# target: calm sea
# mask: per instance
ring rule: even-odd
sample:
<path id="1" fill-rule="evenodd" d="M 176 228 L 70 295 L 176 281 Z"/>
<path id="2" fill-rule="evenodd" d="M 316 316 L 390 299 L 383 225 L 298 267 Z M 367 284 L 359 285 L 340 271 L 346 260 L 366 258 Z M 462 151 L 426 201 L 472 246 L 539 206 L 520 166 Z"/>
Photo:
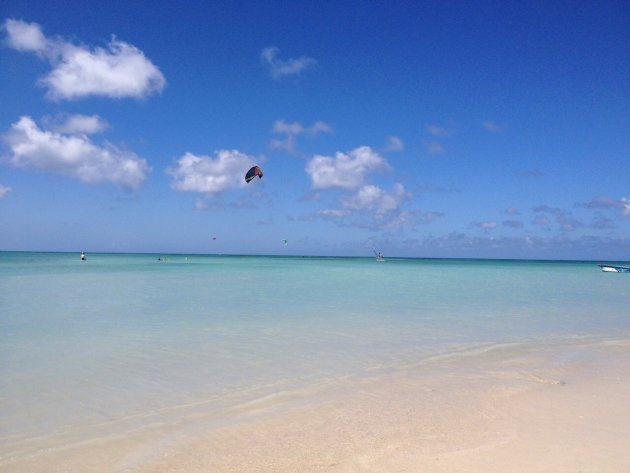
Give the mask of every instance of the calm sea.
<path id="1" fill-rule="evenodd" d="M 595 263 L 405 259 L 339 258 L 168 255 L 134 254 L 88 254 L 85 262 L 77 254 L 0 252 L 0 458 L 6 459 L 99 436 L 122 435 L 131 430 L 181 420 L 201 412 L 215 412 L 218 419 L 236 405 L 273 394 L 391 370 L 438 355 L 498 344 L 589 337 L 627 337 L 630 332 L 630 275 L 602 273 Z"/>

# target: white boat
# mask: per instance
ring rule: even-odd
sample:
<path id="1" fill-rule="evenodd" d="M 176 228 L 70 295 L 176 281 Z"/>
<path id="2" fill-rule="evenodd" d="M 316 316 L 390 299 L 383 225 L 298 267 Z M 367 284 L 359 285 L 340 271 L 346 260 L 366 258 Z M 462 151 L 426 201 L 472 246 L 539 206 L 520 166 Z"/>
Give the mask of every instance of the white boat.
<path id="1" fill-rule="evenodd" d="M 630 273 L 630 267 L 623 266 L 611 265 L 599 264 L 600 267 L 603 272 L 607 272 L 626 273 Z"/>

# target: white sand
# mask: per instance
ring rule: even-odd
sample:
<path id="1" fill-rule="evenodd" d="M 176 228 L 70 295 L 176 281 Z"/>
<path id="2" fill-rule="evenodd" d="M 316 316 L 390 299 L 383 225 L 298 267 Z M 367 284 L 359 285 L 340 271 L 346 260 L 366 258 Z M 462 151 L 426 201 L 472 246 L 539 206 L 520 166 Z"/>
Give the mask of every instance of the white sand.
<path id="1" fill-rule="evenodd" d="M 224 417 L 221 423 L 200 420 L 194 425 L 158 428 L 119 439 L 105 439 L 40 453 L 35 458 L 3 461 L 1 471 L 61 473 L 120 472 L 146 473 L 345 472 L 519 472 L 630 473 L 630 341 L 595 343 L 577 341 L 569 345 L 497 349 L 462 358 L 448 358 L 363 380 L 347 381 L 324 391 L 272 397 L 244 405 Z"/>

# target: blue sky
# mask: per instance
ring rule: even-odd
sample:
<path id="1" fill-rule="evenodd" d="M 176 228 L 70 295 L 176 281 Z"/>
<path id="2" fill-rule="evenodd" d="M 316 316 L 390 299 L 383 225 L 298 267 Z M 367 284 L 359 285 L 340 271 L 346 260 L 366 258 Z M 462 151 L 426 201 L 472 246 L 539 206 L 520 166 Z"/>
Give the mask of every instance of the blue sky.
<path id="1" fill-rule="evenodd" d="M 627 1 L 441 2 L 116 2 L 4 0 L 0 7 L 0 250 L 329 255 L 370 255 L 373 246 L 392 256 L 630 260 L 630 5 Z M 265 176 L 246 185 L 244 173 L 257 163 Z"/>

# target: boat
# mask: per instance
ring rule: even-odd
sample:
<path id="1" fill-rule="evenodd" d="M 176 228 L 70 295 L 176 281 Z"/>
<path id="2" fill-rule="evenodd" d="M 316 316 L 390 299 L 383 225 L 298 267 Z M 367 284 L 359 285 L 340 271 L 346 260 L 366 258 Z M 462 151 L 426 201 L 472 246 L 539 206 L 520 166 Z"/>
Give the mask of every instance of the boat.
<path id="1" fill-rule="evenodd" d="M 605 264 L 599 264 L 600 267 L 603 272 L 607 272 L 626 273 L 630 273 L 630 267 L 626 266 L 609 265 Z"/>

